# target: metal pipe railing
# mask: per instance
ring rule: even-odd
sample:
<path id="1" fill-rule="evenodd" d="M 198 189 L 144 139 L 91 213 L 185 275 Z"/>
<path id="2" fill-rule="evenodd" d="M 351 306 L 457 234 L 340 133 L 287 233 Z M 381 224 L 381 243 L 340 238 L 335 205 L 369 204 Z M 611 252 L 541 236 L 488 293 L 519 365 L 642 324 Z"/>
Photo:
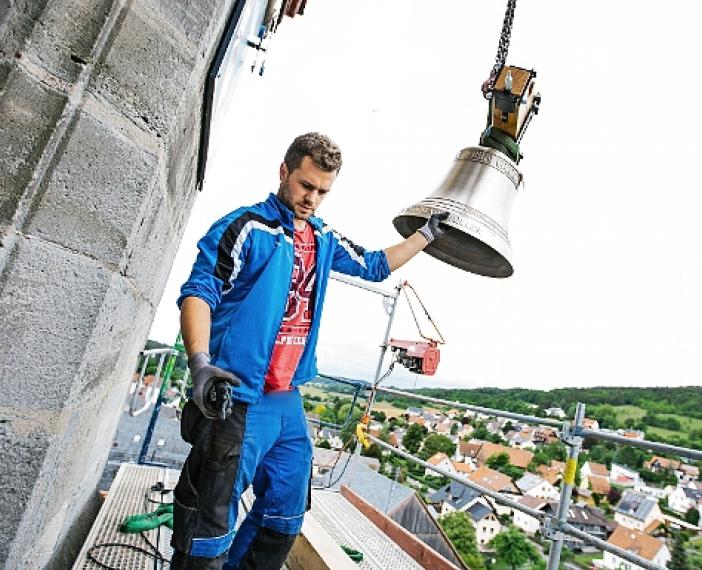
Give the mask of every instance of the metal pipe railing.
<path id="1" fill-rule="evenodd" d="M 542 512 L 525 506 L 506 497 L 502 494 L 483 487 L 468 480 L 461 476 L 453 474 L 445 470 L 435 466 L 395 447 L 371 435 L 366 435 L 368 439 L 379 446 L 388 450 L 395 454 L 432 470 L 494 499 L 497 503 L 507 506 L 531 516 L 543 523 L 548 519 L 552 520 L 551 528 L 556 529 L 576 537 L 603 550 L 614 554 L 625 560 L 648 570 L 667 570 L 663 567 L 655 564 L 629 551 L 622 549 L 580 530 L 566 522 L 560 523 L 555 519 Z"/>
<path id="2" fill-rule="evenodd" d="M 682 447 L 648 440 L 627 438 L 619 435 L 599 430 L 585 429 L 577 430 L 576 435 L 583 437 L 592 437 L 621 444 L 674 454 L 696 460 L 702 460 L 702 451 Z"/>
<path id="3" fill-rule="evenodd" d="M 449 406 L 490 415 L 545 425 L 558 428 L 562 428 L 565 422 L 551 419 L 488 408 L 486 407 L 445 400 L 427 396 L 379 386 L 377 391 L 430 402 Z"/>
<path id="4" fill-rule="evenodd" d="M 536 510 L 509 499 L 502 494 L 482 486 L 422 460 L 383 441 L 375 437 L 368 434 L 366 437 L 371 441 L 383 448 L 387 449 L 393 453 L 458 482 L 483 494 L 492 498 L 498 503 L 515 509 L 525 513 L 541 521 L 546 517 L 545 513 Z"/>

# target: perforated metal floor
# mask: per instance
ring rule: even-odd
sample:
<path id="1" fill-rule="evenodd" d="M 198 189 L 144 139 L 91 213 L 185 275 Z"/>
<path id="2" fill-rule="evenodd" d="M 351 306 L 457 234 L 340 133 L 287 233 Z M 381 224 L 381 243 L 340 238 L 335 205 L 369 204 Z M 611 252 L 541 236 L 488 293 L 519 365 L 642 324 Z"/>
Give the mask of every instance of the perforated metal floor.
<path id="1" fill-rule="evenodd" d="M 338 492 L 321 490 L 314 490 L 312 496 L 312 509 L 310 513 L 322 526 L 337 543 L 362 552 L 364 556 L 362 562 L 358 564 L 358 568 L 370 570 L 422 570 L 421 566 L 405 552 Z"/>
<path id="2" fill-rule="evenodd" d="M 127 516 L 153 511 L 159 502 L 172 502 L 172 493 L 164 494 L 149 491 L 160 480 L 166 489 L 174 489 L 180 471 L 132 464 L 122 464 L 81 551 L 73 567 L 74 570 L 101 570 L 100 566 L 88 558 L 88 553 L 96 544 L 115 543 L 131 545 L 147 550 L 152 550 L 139 534 L 127 534 L 119 531 L 119 526 Z M 151 570 L 168 566 L 153 562 L 153 558 L 132 549 L 118 546 L 106 546 L 93 549 L 93 556 L 105 565 L 123 570 Z M 152 544 L 157 545 L 162 555 L 169 561 L 172 553 L 170 546 L 171 531 L 164 526 L 146 533 Z"/>

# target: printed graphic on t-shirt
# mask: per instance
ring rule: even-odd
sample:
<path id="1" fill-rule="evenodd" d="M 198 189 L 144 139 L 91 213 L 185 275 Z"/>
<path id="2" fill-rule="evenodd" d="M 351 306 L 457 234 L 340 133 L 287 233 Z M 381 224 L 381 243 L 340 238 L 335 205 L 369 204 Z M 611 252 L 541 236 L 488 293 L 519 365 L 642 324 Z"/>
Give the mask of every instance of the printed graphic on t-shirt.
<path id="1" fill-rule="evenodd" d="M 290 384 L 304 349 L 310 328 L 313 311 L 313 293 L 316 273 L 314 232 L 308 223 L 303 231 L 294 231 L 294 262 L 290 289 L 288 295 L 284 316 L 276 340 L 265 381 L 265 392 L 290 389 Z"/>

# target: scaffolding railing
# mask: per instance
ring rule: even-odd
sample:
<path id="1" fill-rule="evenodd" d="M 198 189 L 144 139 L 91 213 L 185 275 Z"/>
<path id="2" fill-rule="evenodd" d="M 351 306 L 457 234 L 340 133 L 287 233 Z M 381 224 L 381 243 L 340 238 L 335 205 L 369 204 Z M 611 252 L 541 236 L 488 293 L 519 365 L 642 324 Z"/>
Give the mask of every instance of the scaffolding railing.
<path id="1" fill-rule="evenodd" d="M 431 470 L 491 498 L 497 503 L 529 515 L 540 522 L 542 536 L 551 541 L 547 569 L 555 570 L 559 567 L 564 535 L 570 535 L 603 551 L 609 552 L 624 560 L 647 570 L 665 570 L 665 568 L 628 550 L 616 546 L 578 528 L 567 521 L 577 469 L 578 458 L 584 437 L 606 440 L 623 445 L 635 446 L 655 451 L 666 452 L 697 460 L 702 459 L 702 451 L 641 439 L 631 439 L 604 431 L 584 428 L 585 404 L 577 403 L 575 420 L 558 421 L 546 418 L 436 398 L 393 388 L 376 387 L 376 391 L 424 401 L 453 408 L 483 413 L 490 416 L 507 418 L 546 426 L 557 427 L 560 440 L 569 448 L 562 484 L 557 514 L 551 515 L 524 505 L 500 492 L 494 491 L 471 481 L 464 477 L 431 464 L 370 434 L 365 435 L 368 440 L 391 453 Z M 371 390 L 371 383 L 347 380 L 343 383 L 365 384 L 365 390 Z M 337 380 L 334 376 L 320 374 L 324 379 Z"/>
<path id="2" fill-rule="evenodd" d="M 368 440 L 397 455 L 474 489 L 491 498 L 496 502 L 528 514 L 541 522 L 542 536 L 551 541 L 547 570 L 557 570 L 559 566 L 564 536 L 570 535 L 647 570 L 665 570 L 664 568 L 632 552 L 613 545 L 575 527 L 567 521 L 578 465 L 578 458 L 585 437 L 672 454 L 696 460 L 702 460 L 702 451 L 643 439 L 627 438 L 614 433 L 584 427 L 585 403 L 577 403 L 575 419 L 563 421 L 436 398 L 417 393 L 380 386 L 382 365 L 386 355 L 389 337 L 395 314 L 399 294 L 404 282 L 400 282 L 392 291 L 387 291 L 359 280 L 332 273 L 332 279 L 381 295 L 388 321 L 373 382 L 365 382 L 365 389 L 370 391 L 365 414 L 370 415 L 376 394 L 380 392 L 484 414 L 557 428 L 558 437 L 569 448 L 562 482 L 557 514 L 553 516 L 530 508 L 507 497 L 500 493 L 487 489 L 464 478 L 432 465 L 369 434 L 365 436 Z M 326 375 L 319 375 L 325 378 L 355 385 L 359 383 Z M 357 463 L 361 445 L 359 441 L 356 446 L 354 456 Z"/>

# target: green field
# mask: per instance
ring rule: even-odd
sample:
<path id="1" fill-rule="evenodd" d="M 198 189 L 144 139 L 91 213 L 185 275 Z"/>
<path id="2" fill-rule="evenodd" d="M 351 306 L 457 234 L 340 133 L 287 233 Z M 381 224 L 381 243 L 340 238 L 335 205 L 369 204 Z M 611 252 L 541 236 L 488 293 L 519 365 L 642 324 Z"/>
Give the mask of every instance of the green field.
<path id="1" fill-rule="evenodd" d="M 702 419 L 695 418 L 691 418 L 684 416 L 676 414 L 658 414 L 660 417 L 665 418 L 669 417 L 676 418 L 680 422 L 682 427 L 682 431 L 687 432 L 694 430 L 702 429 Z"/>
<path id="2" fill-rule="evenodd" d="M 688 439 L 689 431 L 702 429 L 702 419 L 692 418 L 677 414 L 655 414 L 659 417 L 664 418 L 676 418 L 680 423 L 682 428 L 680 431 L 676 431 L 654 426 L 646 426 L 645 431 L 648 438 L 657 439 L 661 438 L 668 440 L 676 437 L 684 439 Z M 632 405 L 623 405 L 621 406 L 613 406 L 617 413 L 618 421 L 623 422 L 630 418 L 636 420 L 643 418 L 647 412 L 643 408 Z"/>
<path id="3" fill-rule="evenodd" d="M 335 397 L 351 399 L 353 395 L 339 392 L 330 391 L 313 386 L 304 385 L 300 387 L 301 393 L 305 396 L 317 396 L 324 400 L 328 399 L 332 399 Z"/>
<path id="4" fill-rule="evenodd" d="M 394 406 L 389 402 L 383 401 L 379 401 L 374 403 L 373 410 L 380 411 L 384 412 L 388 418 L 393 417 L 399 417 L 407 411 Z"/>
<path id="5" fill-rule="evenodd" d="M 623 405 L 619 406 L 612 406 L 616 411 L 617 415 L 617 419 L 621 422 L 623 422 L 630 418 L 636 420 L 643 418 L 646 414 L 646 410 L 640 407 L 631 405 Z"/>

